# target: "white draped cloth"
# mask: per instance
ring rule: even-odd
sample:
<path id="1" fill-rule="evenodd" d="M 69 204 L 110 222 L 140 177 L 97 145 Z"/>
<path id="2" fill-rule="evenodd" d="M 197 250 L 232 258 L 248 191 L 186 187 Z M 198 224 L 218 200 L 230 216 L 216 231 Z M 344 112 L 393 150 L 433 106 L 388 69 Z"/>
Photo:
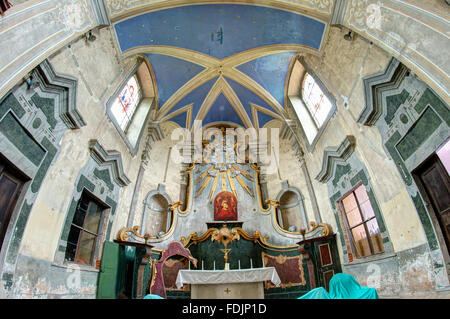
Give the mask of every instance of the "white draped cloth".
<path id="1" fill-rule="evenodd" d="M 278 287 L 281 281 L 274 267 L 265 267 L 263 268 L 244 269 L 236 270 L 179 270 L 175 285 L 180 289 L 185 284 L 212 284 L 235 283 L 261 282 L 269 280 Z"/>

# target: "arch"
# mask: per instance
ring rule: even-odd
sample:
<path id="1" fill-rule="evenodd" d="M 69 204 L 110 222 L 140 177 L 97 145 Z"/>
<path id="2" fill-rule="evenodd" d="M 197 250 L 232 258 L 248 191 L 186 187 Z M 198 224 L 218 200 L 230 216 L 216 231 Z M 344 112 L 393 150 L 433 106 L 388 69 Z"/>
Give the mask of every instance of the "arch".
<path id="1" fill-rule="evenodd" d="M 288 186 L 287 182 L 283 182 L 283 189 L 279 193 L 276 199 L 279 203 L 277 210 L 277 220 L 278 224 L 282 229 L 293 232 L 299 232 L 301 227 L 307 229 L 308 221 L 304 205 L 304 198 L 300 191 L 296 187 Z"/>
<path id="2" fill-rule="evenodd" d="M 141 226 L 143 233 L 149 234 L 153 236 L 159 237 L 165 234 L 170 228 L 172 224 L 173 220 L 173 212 L 169 209 L 170 203 L 172 203 L 170 196 L 166 193 L 164 184 L 159 184 L 157 189 L 149 192 L 146 197 L 144 201 L 144 205 Z M 149 222 L 154 218 L 157 224 L 159 220 L 159 227 L 153 228 L 155 224 Z"/>

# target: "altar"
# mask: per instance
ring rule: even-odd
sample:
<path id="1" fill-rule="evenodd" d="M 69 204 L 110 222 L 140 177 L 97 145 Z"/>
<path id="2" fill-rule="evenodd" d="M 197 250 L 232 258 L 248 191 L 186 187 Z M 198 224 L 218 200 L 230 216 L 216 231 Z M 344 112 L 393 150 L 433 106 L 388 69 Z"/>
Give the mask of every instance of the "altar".
<path id="1" fill-rule="evenodd" d="M 262 268 L 225 270 L 179 270 L 176 282 L 177 287 L 180 288 L 187 284 L 191 284 L 191 299 L 264 299 L 264 287 L 263 283 L 270 280 L 275 286 L 279 286 L 281 281 L 274 267 L 266 267 Z"/>

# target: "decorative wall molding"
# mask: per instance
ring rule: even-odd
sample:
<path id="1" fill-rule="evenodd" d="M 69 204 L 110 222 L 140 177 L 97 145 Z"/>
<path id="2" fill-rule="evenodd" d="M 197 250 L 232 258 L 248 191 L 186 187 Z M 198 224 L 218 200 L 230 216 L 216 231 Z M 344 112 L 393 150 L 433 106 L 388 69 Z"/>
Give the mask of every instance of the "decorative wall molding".
<path id="1" fill-rule="evenodd" d="M 383 94 L 385 92 L 397 89 L 400 85 L 407 74 L 408 70 L 405 66 L 393 57 L 384 71 L 364 78 L 363 81 L 365 96 L 365 106 L 358 118 L 357 122 L 367 125 L 374 125 L 377 121 L 383 111 L 381 103 Z"/>
<path id="2" fill-rule="evenodd" d="M 336 162 L 342 162 L 346 160 L 353 152 L 356 144 L 356 140 L 353 135 L 348 135 L 341 144 L 337 147 L 326 147 L 324 151 L 323 162 L 321 172 L 314 178 L 320 182 L 325 183 L 332 177 L 332 172 Z"/>
<path id="3" fill-rule="evenodd" d="M 106 0 L 106 4 L 108 8 L 111 18 L 114 23 L 127 18 L 137 13 L 141 13 L 172 8 L 175 7 L 187 5 L 202 4 L 223 4 L 224 0 L 176 0 L 172 1 L 162 0 Z M 304 13 L 306 9 L 309 15 L 319 18 L 329 17 L 332 12 L 334 0 L 282 0 L 260 1 L 255 1 L 262 4 L 256 3 L 252 0 L 239 0 L 231 2 L 233 3 L 260 5 L 301 13 Z"/>
<path id="4" fill-rule="evenodd" d="M 348 2 L 347 0 L 335 0 L 335 4 L 333 10 L 333 12 L 330 23 L 332 25 L 341 25 L 344 23 L 344 19 Z"/>
<path id="5" fill-rule="evenodd" d="M 111 165 L 112 168 L 113 178 L 119 186 L 127 186 L 131 182 L 125 174 L 123 170 L 122 160 L 120 152 L 114 151 L 106 151 L 95 138 L 89 142 L 89 148 L 91 152 L 91 157 L 100 165 Z"/>
<path id="6" fill-rule="evenodd" d="M 86 125 L 86 123 L 76 107 L 77 85 L 77 79 L 64 75 L 60 75 L 55 73 L 54 69 L 48 60 L 46 59 L 35 68 L 32 73 L 33 77 L 38 81 L 43 92 L 50 93 L 55 93 L 59 95 L 59 107 L 60 113 L 59 115 L 68 128 L 75 129 L 81 128 L 81 127 Z"/>
<path id="7" fill-rule="evenodd" d="M 96 21 L 97 27 L 103 27 L 108 26 L 112 23 L 111 22 L 109 18 L 107 6 L 106 8 L 105 4 L 105 0 L 90 0 L 90 4 L 92 9 L 92 12 Z"/>
<path id="8" fill-rule="evenodd" d="M 348 3 L 342 25 L 356 32 L 379 46 L 396 58 L 417 74 L 440 95 L 448 102 L 450 98 L 450 84 L 447 77 L 450 72 L 450 66 L 442 57 L 442 52 L 447 52 L 449 24 L 448 20 L 449 10 L 443 3 L 426 3 L 422 1 L 370 0 L 357 1 L 348 1 Z"/>
<path id="9" fill-rule="evenodd" d="M 382 145 L 391 163 L 395 166 L 416 209 L 416 213 L 422 225 L 431 255 L 433 265 L 430 269 L 438 287 L 448 285 L 448 274 L 450 270 L 448 266 L 448 253 L 443 242 L 437 234 L 441 231 L 437 222 L 433 224 L 434 213 L 430 213 L 415 182 L 412 172 L 431 155 L 447 140 L 449 135 L 450 117 L 449 106 L 427 85 L 418 79 L 412 72 L 408 75 L 407 69 L 398 61 L 393 58 L 385 71 L 364 79 L 366 106 L 357 121 L 366 125 L 374 125 L 378 130 L 382 140 Z"/>

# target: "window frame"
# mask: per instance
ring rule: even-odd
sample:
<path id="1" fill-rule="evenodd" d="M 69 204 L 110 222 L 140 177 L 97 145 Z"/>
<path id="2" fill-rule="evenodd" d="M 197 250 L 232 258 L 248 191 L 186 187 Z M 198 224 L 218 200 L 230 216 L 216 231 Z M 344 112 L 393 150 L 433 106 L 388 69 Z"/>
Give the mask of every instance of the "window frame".
<path id="1" fill-rule="evenodd" d="M 303 137 L 308 151 L 311 152 L 314 150 L 315 146 L 323 134 L 330 120 L 335 114 L 337 110 L 336 98 L 334 97 L 316 74 L 308 65 L 305 61 L 303 57 L 299 57 L 298 61 L 303 67 L 304 71 L 300 81 L 301 83 L 298 94 L 298 97 L 306 110 L 308 114 L 310 119 L 314 125 L 317 131 L 312 141 L 310 142 L 307 137 L 303 124 L 292 102 L 290 102 L 300 126 Z M 311 76 L 322 91 L 324 95 L 328 98 L 332 106 L 321 127 L 319 128 L 316 123 L 304 99 L 303 94 L 303 89 L 307 74 Z"/>
<path id="2" fill-rule="evenodd" d="M 88 191 L 84 188 L 77 203 L 76 209 L 74 215 L 70 224 L 69 235 L 73 225 L 77 230 L 78 228 L 80 232 L 77 240 L 76 249 L 73 261 L 67 259 L 66 257 L 67 251 L 69 247 L 68 240 L 70 238 L 67 238 L 66 249 L 64 255 L 64 263 L 72 263 L 89 267 L 96 267 L 96 262 L 100 256 L 95 257 L 99 251 L 101 243 L 100 241 L 103 237 L 104 233 L 104 224 L 107 213 L 110 208 Z M 91 263 L 81 264 L 76 261 L 79 255 L 79 249 L 81 234 L 81 232 L 85 232 L 96 237 L 94 247 L 91 253 Z M 101 215 L 99 220 L 99 224 L 98 233 L 96 234 L 84 228 L 88 211 L 90 206 L 93 201 L 101 210 Z M 83 222 L 83 228 L 73 222 L 76 216 L 77 212 L 80 207 L 80 203 L 84 196 L 87 197 L 89 202 Z"/>
<path id="3" fill-rule="evenodd" d="M 357 259 L 369 258 L 387 252 L 383 242 L 382 241 L 382 246 L 383 250 L 379 252 L 374 252 L 372 241 L 369 235 L 370 233 L 366 224 L 370 221 L 374 219 L 376 220 L 379 231 L 380 229 L 379 222 L 375 213 L 375 210 L 371 202 L 365 186 L 361 180 L 347 192 L 343 195 L 337 200 L 337 204 L 338 204 L 343 216 L 343 221 L 341 221 L 345 223 L 346 232 L 347 231 L 352 251 L 356 258 Z M 356 243 L 352 231 L 355 228 L 360 226 L 364 224 L 364 228 L 368 241 L 370 250 L 370 254 L 365 256 L 359 256 L 358 252 L 356 248 Z M 352 193 L 356 201 L 358 211 L 361 218 L 361 222 L 351 227 L 347 217 L 347 213 L 344 207 L 343 202 L 344 199 L 351 195 Z M 374 213 L 373 217 L 365 220 L 362 212 L 360 204 L 355 192 L 360 186 L 363 186 L 367 196 L 368 196 L 368 200 Z"/>
<path id="4" fill-rule="evenodd" d="M 139 79 L 138 70 L 141 65 L 144 64 L 149 68 L 145 60 L 139 60 L 126 74 L 114 92 L 111 96 L 106 103 L 106 111 L 107 115 L 115 127 L 130 151 L 132 156 L 136 155 L 138 151 L 140 142 L 144 131 L 144 129 L 147 124 L 150 117 L 151 110 L 154 105 L 154 98 L 150 106 L 145 119 L 136 140 L 135 145 L 132 145 L 127 135 L 128 133 L 128 129 L 135 119 L 136 114 L 141 106 L 146 97 L 144 94 L 142 84 Z M 132 116 L 127 124 L 127 127 L 125 131 L 122 129 L 111 109 L 115 101 L 119 96 L 119 95 L 132 76 L 136 76 L 136 81 L 140 89 L 140 98 L 134 111 Z"/>
<path id="5" fill-rule="evenodd" d="M 326 93 L 325 92 L 322 86 L 323 85 L 320 85 L 318 80 L 312 74 L 307 71 L 306 70 L 302 78 L 302 81 L 300 89 L 300 95 L 299 93 L 300 98 L 306 107 L 310 116 L 318 132 L 319 132 L 322 127 L 326 124 L 329 118 L 329 114 L 332 112 L 333 108 L 333 104 Z M 322 92 L 325 98 L 326 97 L 327 98 L 331 105 L 331 107 L 325 119 L 320 127 L 318 125 L 311 110 L 309 105 L 306 100 L 304 94 L 306 80 L 308 76 L 308 75 L 312 78 L 314 82 L 319 88 Z"/>
<path id="6" fill-rule="evenodd" d="M 129 128 L 132 122 L 143 99 L 144 99 L 142 91 L 142 88 L 136 72 L 129 77 L 127 79 L 124 84 L 124 85 L 121 86 L 111 104 L 109 109 L 111 110 L 112 107 L 114 103 L 119 97 L 120 94 L 131 79 L 131 78 L 135 77 L 136 83 L 139 89 L 139 97 L 134 110 L 127 124 L 126 125 L 125 129 L 122 129 L 121 125 L 117 121 L 117 119 L 113 113 L 112 115 L 118 124 L 120 129 L 125 133 L 123 134 L 127 134 Z M 128 114 L 124 116 L 128 117 Z"/>

